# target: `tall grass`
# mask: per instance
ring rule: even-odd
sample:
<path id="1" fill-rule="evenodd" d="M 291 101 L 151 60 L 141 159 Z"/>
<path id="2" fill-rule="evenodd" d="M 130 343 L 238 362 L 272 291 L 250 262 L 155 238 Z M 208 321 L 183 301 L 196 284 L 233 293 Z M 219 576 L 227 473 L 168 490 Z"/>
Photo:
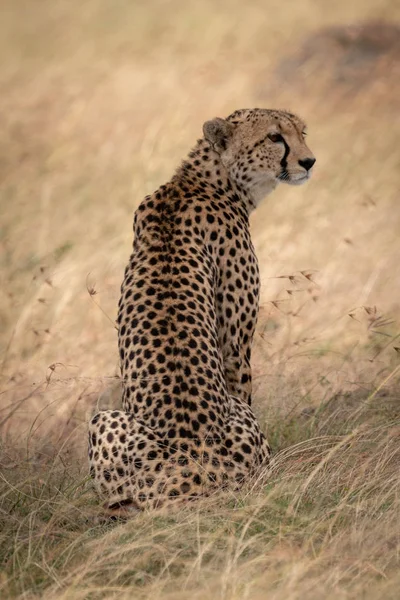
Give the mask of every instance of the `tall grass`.
<path id="1" fill-rule="evenodd" d="M 271 465 L 259 480 L 251 482 L 240 494 L 215 497 L 183 509 L 178 513 L 144 513 L 127 522 L 110 522 L 103 517 L 83 468 L 69 447 L 70 440 L 51 453 L 29 452 L 14 443 L 11 448 L 4 447 L 2 452 L 0 555 L 3 566 L 1 588 L 3 597 L 76 598 L 193 598 L 331 598 L 395 598 L 398 591 L 399 513 L 400 405 L 398 390 L 391 393 L 348 395 L 332 398 L 314 411 L 269 421 L 278 448 Z"/>

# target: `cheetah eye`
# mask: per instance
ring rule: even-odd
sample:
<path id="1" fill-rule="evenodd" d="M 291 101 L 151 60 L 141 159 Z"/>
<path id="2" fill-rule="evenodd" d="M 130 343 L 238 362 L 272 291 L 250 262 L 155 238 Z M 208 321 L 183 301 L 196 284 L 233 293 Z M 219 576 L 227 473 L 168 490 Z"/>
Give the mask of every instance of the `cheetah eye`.
<path id="1" fill-rule="evenodd" d="M 306 137 L 307 136 L 307 132 L 305 131 L 303 131 L 302 134 L 303 137 Z"/>
<path id="2" fill-rule="evenodd" d="M 268 137 L 272 142 L 276 143 L 284 141 L 283 140 L 283 136 L 278 133 L 270 133 L 269 135 L 268 133 Z"/>

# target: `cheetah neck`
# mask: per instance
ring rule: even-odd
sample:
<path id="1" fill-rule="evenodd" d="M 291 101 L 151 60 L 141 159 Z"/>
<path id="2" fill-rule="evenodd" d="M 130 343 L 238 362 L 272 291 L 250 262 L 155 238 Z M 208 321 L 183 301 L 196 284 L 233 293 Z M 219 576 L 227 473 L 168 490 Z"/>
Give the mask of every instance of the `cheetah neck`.
<path id="1" fill-rule="evenodd" d="M 187 158 L 176 172 L 172 181 L 176 184 L 178 183 L 190 186 L 197 184 L 201 181 L 201 186 L 206 186 L 214 190 L 223 190 L 225 195 L 233 199 L 239 200 L 248 215 L 255 209 L 260 200 L 258 196 L 254 195 L 251 189 L 243 186 L 232 177 L 223 163 L 220 156 L 205 139 L 200 139 L 190 153 Z"/>
<path id="2" fill-rule="evenodd" d="M 227 196 L 239 198 L 248 215 L 259 205 L 261 201 L 275 189 L 278 183 L 275 177 L 269 176 L 265 174 L 260 174 L 260 176 L 247 177 L 246 181 L 240 181 L 240 176 L 235 177 L 235 169 L 230 170 L 223 162 L 220 155 L 214 150 L 209 142 L 204 139 L 200 139 L 176 173 L 173 180 L 176 184 L 179 181 L 192 185 L 200 180 L 206 184 L 211 188 L 218 189 L 223 189 Z"/>
<path id="3" fill-rule="evenodd" d="M 261 202 L 265 198 L 274 191 L 278 184 L 276 178 L 262 177 L 259 178 L 255 177 L 248 184 L 248 191 L 249 197 L 251 197 L 255 209 Z"/>

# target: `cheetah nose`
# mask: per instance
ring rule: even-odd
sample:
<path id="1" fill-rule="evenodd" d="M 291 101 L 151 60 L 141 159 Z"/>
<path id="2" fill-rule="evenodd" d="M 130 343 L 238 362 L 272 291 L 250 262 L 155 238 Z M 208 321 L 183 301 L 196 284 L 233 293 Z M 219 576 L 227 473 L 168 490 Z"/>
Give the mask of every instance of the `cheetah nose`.
<path id="1" fill-rule="evenodd" d="M 316 159 L 314 158 L 307 158 L 298 161 L 301 166 L 307 171 L 309 171 L 312 167 L 316 161 Z"/>

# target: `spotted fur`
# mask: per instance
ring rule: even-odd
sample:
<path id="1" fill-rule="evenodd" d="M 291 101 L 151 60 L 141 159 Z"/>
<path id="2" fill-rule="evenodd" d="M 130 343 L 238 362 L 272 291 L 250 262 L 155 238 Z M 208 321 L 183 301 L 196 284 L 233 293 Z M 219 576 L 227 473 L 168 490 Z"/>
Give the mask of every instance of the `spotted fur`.
<path id="1" fill-rule="evenodd" d="M 123 386 L 123 410 L 103 411 L 94 416 L 89 425 L 89 461 L 98 490 L 111 508 L 129 504 L 137 508 L 155 508 L 182 500 L 186 501 L 225 487 L 238 487 L 268 461 L 270 450 L 251 408 L 251 345 L 257 318 L 260 283 L 258 266 L 249 231 L 249 215 L 263 197 L 273 190 L 280 181 L 296 184 L 306 180 L 315 161 L 304 140 L 304 122 L 290 113 L 260 109 L 238 110 L 226 119 L 215 119 L 204 124 L 204 135 L 168 183 L 143 200 L 135 214 L 133 252 L 125 272 L 118 312 L 119 348 Z"/>

